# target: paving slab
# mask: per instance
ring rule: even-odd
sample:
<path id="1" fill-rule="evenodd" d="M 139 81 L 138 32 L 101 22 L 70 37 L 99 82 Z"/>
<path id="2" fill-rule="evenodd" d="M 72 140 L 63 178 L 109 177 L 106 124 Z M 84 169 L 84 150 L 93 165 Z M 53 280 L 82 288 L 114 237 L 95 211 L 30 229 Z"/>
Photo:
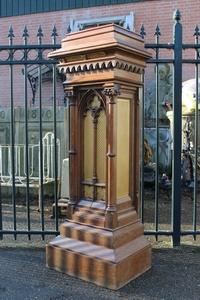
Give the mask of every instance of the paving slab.
<path id="1" fill-rule="evenodd" d="M 126 299 L 137 300 L 166 300 L 172 299 L 183 300 L 195 300 L 200 299 L 200 247 L 187 246 L 176 249 L 153 249 L 153 268 L 118 291 L 112 291 L 64 274 L 46 268 L 45 263 L 45 252 L 44 248 L 28 248 L 14 247 L 10 248 L 4 247 L 0 248 L 0 299 L 5 300 L 31 300 L 35 299 L 48 300 L 62 300 L 66 299 L 83 300 L 101 300 L 105 299 L 110 300 Z"/>

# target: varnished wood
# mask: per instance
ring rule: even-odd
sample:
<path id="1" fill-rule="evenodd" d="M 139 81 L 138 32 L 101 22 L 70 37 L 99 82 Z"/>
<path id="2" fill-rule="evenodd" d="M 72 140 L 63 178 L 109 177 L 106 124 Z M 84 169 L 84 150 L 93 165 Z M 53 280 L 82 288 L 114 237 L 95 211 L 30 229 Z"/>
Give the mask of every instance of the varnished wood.
<path id="1" fill-rule="evenodd" d="M 112 24 L 89 29 L 70 34 L 62 41 L 62 48 L 49 55 L 60 59 L 59 67 L 66 75 L 64 86 L 65 92 L 73 91 L 73 105 L 69 108 L 70 112 L 70 202 L 68 210 L 68 220 L 60 226 L 60 236 L 47 245 L 47 265 L 52 268 L 116 290 L 151 267 L 151 248 L 150 244 L 143 235 L 143 226 L 138 218 L 139 180 L 139 89 L 144 84 L 141 80 L 143 71 L 149 54 L 145 51 L 143 40 L 134 33 Z M 95 94 L 102 101 L 106 116 L 106 151 L 104 161 L 106 165 L 106 183 L 98 182 L 97 169 L 97 140 L 98 118 L 93 117 L 93 125 L 94 141 L 92 154 L 93 168 L 92 178 L 84 178 L 84 163 L 84 137 L 87 133 L 84 128 L 84 113 L 90 108 L 86 107 Z M 100 186 L 106 190 L 105 202 L 97 199 L 97 191 Z M 84 192 L 84 186 L 93 187 L 93 199 L 86 199 Z M 119 137 L 124 139 L 124 149 L 120 144 Z M 123 135 L 122 128 L 128 133 Z M 95 116 L 95 107 L 91 113 Z M 125 117 L 128 112 L 128 122 Z M 127 160 L 123 153 L 126 152 Z M 120 116 L 120 110 L 123 117 Z"/>

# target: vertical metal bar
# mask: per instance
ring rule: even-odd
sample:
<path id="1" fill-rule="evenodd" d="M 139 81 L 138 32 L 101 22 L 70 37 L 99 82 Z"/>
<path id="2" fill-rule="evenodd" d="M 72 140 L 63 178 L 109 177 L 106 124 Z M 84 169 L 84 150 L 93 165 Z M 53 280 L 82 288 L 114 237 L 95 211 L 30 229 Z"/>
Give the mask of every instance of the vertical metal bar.
<path id="1" fill-rule="evenodd" d="M 54 194 L 55 210 L 55 228 L 57 232 L 58 230 L 58 190 L 58 179 L 57 181 L 58 173 L 58 162 L 57 143 L 57 124 L 56 105 L 56 66 L 54 63 L 53 68 L 53 113 L 54 117 L 53 121 L 54 125 L 54 166 L 55 170 L 54 174 L 55 174 L 54 190 Z"/>
<path id="2" fill-rule="evenodd" d="M 160 90 L 159 85 L 159 65 L 160 64 L 156 63 L 156 147 L 155 160 L 156 164 L 155 177 L 155 230 L 157 234 L 159 227 L 159 220 L 158 211 L 159 205 L 158 201 L 159 197 L 159 168 L 158 170 L 159 164 L 159 104 L 160 100 L 159 95 Z M 156 35 L 156 43 L 158 46 L 159 42 L 160 30 L 157 24 L 155 35 Z M 156 60 L 160 59 L 159 58 L 159 48 L 157 48 L 156 51 Z M 156 233 L 156 241 L 158 240 L 158 236 Z"/>
<path id="3" fill-rule="evenodd" d="M 144 223 L 144 200 L 145 202 L 144 195 L 144 137 L 145 115 L 145 80 L 144 82 L 145 71 L 143 71 L 142 76 L 142 81 L 143 85 L 142 90 L 142 98 L 141 117 L 141 166 L 140 171 L 141 169 L 140 179 L 141 177 L 140 194 L 141 203 L 140 208 L 141 206 L 140 213 L 142 223 Z"/>
<path id="4" fill-rule="evenodd" d="M 29 183 L 29 151 L 28 132 L 28 88 L 27 90 L 28 78 L 27 65 L 24 65 L 24 97 L 25 117 L 25 159 L 26 179 L 26 196 L 27 216 L 27 225 L 29 233 L 31 229 L 30 222 L 30 202 Z M 24 32 L 24 36 L 23 34 L 24 40 L 24 45 L 27 45 L 27 41 L 28 33 L 26 28 L 25 26 Z M 27 59 L 27 51 L 25 48 L 24 52 L 24 56 L 25 62 Z M 30 232 L 28 235 L 28 238 L 30 241 L 31 237 Z"/>
<path id="5" fill-rule="evenodd" d="M 13 80 L 13 65 L 11 64 L 9 68 L 10 84 L 10 97 L 11 117 L 11 144 L 10 142 L 11 149 L 11 163 L 12 183 L 12 194 L 13 214 L 13 221 L 14 235 L 15 241 L 17 237 L 16 232 L 17 227 L 16 218 L 16 195 L 15 176 L 15 134 L 14 121 L 15 123 L 14 114 L 14 109 Z M 11 26 L 9 30 L 9 36 L 8 34 L 9 40 L 9 45 L 12 46 L 13 44 L 13 38 L 14 36 L 13 31 Z M 12 62 L 14 57 L 13 50 L 11 49 L 9 53 L 9 57 L 11 63 Z"/>
<path id="6" fill-rule="evenodd" d="M 39 155 L 40 167 L 39 174 L 40 172 L 39 185 L 39 205 L 41 221 L 42 233 L 42 239 L 44 240 L 45 235 L 44 234 L 44 196 L 43 175 L 43 146 L 42 117 L 42 75 L 41 64 L 39 64 L 38 69 L 38 84 L 39 104 Z M 41 26 L 39 26 L 37 35 L 38 39 L 38 44 L 42 46 L 42 40 L 43 34 Z M 42 49 L 38 49 L 38 59 L 41 60 L 43 59 Z"/>
<path id="7" fill-rule="evenodd" d="M 27 215 L 27 219 L 28 231 L 30 232 L 30 204 L 29 181 L 29 154 L 28 135 L 28 100 L 27 81 L 27 74 L 28 76 L 27 69 L 27 65 L 25 65 L 24 68 L 24 95 L 25 113 L 25 153 L 26 171 L 26 197 Z M 30 241 L 31 237 L 29 233 L 28 238 Z"/>
<path id="8" fill-rule="evenodd" d="M 57 65 L 53 64 L 53 111 L 54 119 L 53 117 L 54 129 L 54 166 L 55 170 L 54 175 L 55 173 L 54 190 L 54 194 L 55 212 L 55 230 L 58 231 L 58 179 L 57 181 L 58 173 L 58 162 L 57 143 L 57 116 L 56 97 L 56 66 Z M 53 28 L 51 38 L 52 36 L 52 42 L 54 46 L 56 43 L 56 37 L 58 36 L 56 27 L 54 26 Z"/>
<path id="9" fill-rule="evenodd" d="M 39 65 L 38 70 L 39 91 L 39 146 L 39 151 L 40 169 L 40 176 L 39 181 L 40 179 L 39 186 L 40 184 L 39 195 L 39 205 L 41 216 L 42 234 L 42 239 L 44 240 L 44 198 L 43 176 L 43 141 L 42 122 L 42 78 L 41 65 Z"/>
<path id="10" fill-rule="evenodd" d="M 172 171 L 172 224 L 172 228 L 173 232 L 172 239 L 173 246 L 180 246 L 181 224 L 181 159 L 182 137 L 182 24 L 179 22 L 181 18 L 180 12 L 177 10 L 174 16 L 175 23 L 174 28 L 174 98 L 173 109 L 174 107 L 173 116 L 173 148 Z"/>
<path id="11" fill-rule="evenodd" d="M 193 200 L 193 225 L 194 234 L 193 236 L 195 241 L 196 239 L 196 233 L 195 235 L 197 228 L 197 190 L 198 186 L 197 181 L 197 174 L 198 154 L 198 141 L 199 125 L 199 121 L 198 117 L 199 113 L 198 107 L 199 101 L 198 97 L 199 93 L 199 86 L 198 72 L 199 68 L 197 62 L 195 65 L 195 71 L 196 91 L 196 98 L 195 117 L 195 149 L 194 168 L 194 181 Z M 198 44 L 199 40 L 199 30 L 197 27 L 197 30 L 195 40 L 195 44 Z M 198 49 L 196 49 L 195 58 L 197 61 L 199 56 Z"/>
<path id="12" fill-rule="evenodd" d="M 159 223 L 158 214 L 158 201 L 159 183 L 159 173 L 158 169 L 159 163 L 159 69 L 158 71 L 159 67 L 157 63 L 156 65 L 156 147 L 155 160 L 156 164 L 155 177 L 155 229 L 157 233 L 158 231 L 158 221 Z M 156 49 L 156 56 L 158 56 L 158 52 Z M 158 235 L 156 235 L 156 240 L 158 240 Z M 157 58 L 158 60 L 158 57 Z"/>
<path id="13" fill-rule="evenodd" d="M 39 65 L 38 70 L 38 80 L 39 98 L 39 140 L 39 149 L 40 171 L 40 179 L 39 186 L 40 184 L 39 195 L 39 206 L 41 215 L 42 233 L 42 238 L 44 241 L 44 188 L 43 183 L 44 185 L 43 178 L 43 149 L 42 130 L 42 74 L 41 65 Z"/>

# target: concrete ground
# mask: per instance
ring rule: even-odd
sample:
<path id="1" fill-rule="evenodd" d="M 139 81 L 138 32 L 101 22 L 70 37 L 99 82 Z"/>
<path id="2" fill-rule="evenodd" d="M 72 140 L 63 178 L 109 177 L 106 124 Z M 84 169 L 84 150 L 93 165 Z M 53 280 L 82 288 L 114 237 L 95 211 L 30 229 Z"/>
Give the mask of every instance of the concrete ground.
<path id="1" fill-rule="evenodd" d="M 153 264 L 152 269 L 118 291 L 113 291 L 103 288 L 94 285 L 58 272 L 49 269 L 45 267 L 45 252 L 44 248 L 29 247 L 25 248 L 20 246 L 7 248 L 4 244 L 1 248 L 1 241 L 0 244 L 0 299 L 5 300 L 30 300 L 34 299 L 49 300 L 57 300 L 72 299 L 76 300 L 83 299 L 100 300 L 107 299 L 112 300 L 123 299 L 152 300 L 161 299 L 171 300 L 169 299 L 186 300 L 196 300 L 200 299 L 200 246 L 183 246 L 177 249 L 164 248 L 160 249 L 153 249 Z"/>

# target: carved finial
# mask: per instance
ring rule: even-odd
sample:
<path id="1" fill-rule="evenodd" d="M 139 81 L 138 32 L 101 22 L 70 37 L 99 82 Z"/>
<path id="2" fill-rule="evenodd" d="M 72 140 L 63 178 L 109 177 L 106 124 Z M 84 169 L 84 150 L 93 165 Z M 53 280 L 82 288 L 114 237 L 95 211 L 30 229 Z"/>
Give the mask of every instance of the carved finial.
<path id="1" fill-rule="evenodd" d="M 193 36 L 197 36 L 196 37 L 200 36 L 200 31 L 198 25 L 196 25 Z"/>
<path id="2" fill-rule="evenodd" d="M 52 37 L 52 43 L 55 44 L 56 44 L 56 38 L 58 35 L 57 30 L 54 24 L 54 28 L 53 26 L 51 37 Z"/>
<path id="3" fill-rule="evenodd" d="M 71 33 L 71 30 L 70 23 L 67 28 L 67 34 Z"/>
<path id="4" fill-rule="evenodd" d="M 161 33 L 159 25 L 157 24 L 154 35 L 158 37 L 161 36 Z"/>
<path id="5" fill-rule="evenodd" d="M 143 39 L 145 38 L 146 34 L 145 29 L 143 23 L 140 30 L 140 34 Z"/>
<path id="6" fill-rule="evenodd" d="M 173 17 L 176 22 L 179 22 L 181 19 L 181 14 L 179 10 L 178 9 L 174 12 L 174 16 Z"/>
<path id="7" fill-rule="evenodd" d="M 8 36 L 10 43 L 11 45 L 14 37 L 15 37 L 12 26 L 11 24 L 9 28 Z"/>
<path id="8" fill-rule="evenodd" d="M 43 33 L 41 25 L 40 25 L 38 29 L 37 38 L 38 36 L 38 43 L 41 44 L 42 42 Z"/>
<path id="9" fill-rule="evenodd" d="M 24 29 L 22 37 L 23 37 L 25 44 L 26 44 L 29 36 L 27 27 L 25 25 Z"/>

